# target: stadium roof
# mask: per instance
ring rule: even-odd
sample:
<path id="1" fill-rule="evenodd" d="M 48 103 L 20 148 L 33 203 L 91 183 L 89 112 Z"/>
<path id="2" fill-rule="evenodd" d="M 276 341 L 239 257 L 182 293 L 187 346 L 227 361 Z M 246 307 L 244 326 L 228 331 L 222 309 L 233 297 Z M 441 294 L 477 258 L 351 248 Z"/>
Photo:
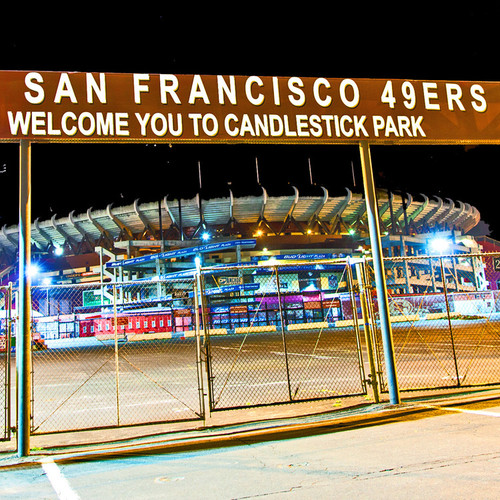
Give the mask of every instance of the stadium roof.
<path id="1" fill-rule="evenodd" d="M 365 201 L 362 195 L 353 193 L 347 188 L 344 195 L 331 197 L 324 187 L 322 196 L 300 196 L 297 188 L 293 187 L 290 196 L 269 196 L 263 187 L 261 196 L 234 197 L 230 191 L 228 197 L 205 199 L 198 195 L 188 200 L 169 200 L 167 196 L 160 202 L 139 203 L 138 199 L 131 205 L 114 207 L 109 204 L 105 209 L 95 210 L 89 208 L 86 213 L 76 214 L 72 211 L 68 216 L 41 221 L 37 219 L 32 224 L 32 243 L 41 250 L 65 246 L 71 253 L 76 254 L 92 251 L 96 245 L 112 248 L 117 241 L 160 239 L 160 228 L 164 240 L 197 242 L 204 230 L 210 231 L 212 237 L 232 236 L 251 237 L 259 227 L 267 234 L 281 235 L 286 234 L 345 234 L 351 227 L 362 234 L 366 229 Z M 381 230 L 396 234 L 407 231 L 421 233 L 437 229 L 457 229 L 466 233 L 480 222 L 480 215 L 477 209 L 469 204 L 420 194 L 418 200 L 409 194 L 393 196 L 381 191 L 378 199 Z M 18 245 L 18 226 L 7 227 L 0 229 L 0 252 L 5 256 L 16 256 Z"/>

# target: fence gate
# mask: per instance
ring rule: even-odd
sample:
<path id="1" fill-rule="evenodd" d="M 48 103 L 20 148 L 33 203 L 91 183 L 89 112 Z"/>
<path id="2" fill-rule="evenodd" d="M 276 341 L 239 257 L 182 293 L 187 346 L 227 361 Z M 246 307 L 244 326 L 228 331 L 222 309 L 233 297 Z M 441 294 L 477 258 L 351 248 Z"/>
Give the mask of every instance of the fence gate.
<path id="1" fill-rule="evenodd" d="M 36 287 L 32 288 L 33 320 L 33 372 L 32 433 L 42 433 L 199 419 L 203 416 L 203 400 L 199 391 L 198 353 L 196 332 L 195 281 L 191 278 L 182 280 Z"/>
<path id="2" fill-rule="evenodd" d="M 344 260 L 279 266 L 248 266 L 213 270 L 205 269 L 203 276 L 204 318 L 210 385 L 210 401 L 213 410 L 366 394 L 367 388 L 357 316 L 352 312 L 357 310 L 349 267 Z"/>
<path id="3" fill-rule="evenodd" d="M 11 319 L 12 299 L 12 288 L 3 286 L 0 289 L 0 360 L 1 364 L 0 369 L 0 396 L 2 400 L 4 409 L 0 424 L 0 440 L 9 440 L 11 429 L 11 410 L 12 406 L 11 385 L 11 331 L 12 323 Z"/>

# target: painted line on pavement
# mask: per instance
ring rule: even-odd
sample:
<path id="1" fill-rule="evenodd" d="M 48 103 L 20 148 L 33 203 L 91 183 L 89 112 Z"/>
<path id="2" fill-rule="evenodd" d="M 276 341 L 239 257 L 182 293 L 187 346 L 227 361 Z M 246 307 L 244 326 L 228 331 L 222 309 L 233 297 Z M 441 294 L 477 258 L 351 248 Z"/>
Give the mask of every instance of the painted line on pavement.
<path id="1" fill-rule="evenodd" d="M 60 500 L 79 500 L 79 496 L 71 487 L 66 479 L 62 474 L 59 468 L 52 459 L 43 459 L 40 463 L 49 480 L 57 495 Z"/>
<path id="2" fill-rule="evenodd" d="M 482 410 L 470 410 L 461 408 L 451 407 L 445 407 L 429 405 L 424 405 L 429 408 L 438 410 L 455 412 L 475 414 L 485 416 L 498 417 L 496 418 L 500 417 L 500 413 L 491 412 Z"/>

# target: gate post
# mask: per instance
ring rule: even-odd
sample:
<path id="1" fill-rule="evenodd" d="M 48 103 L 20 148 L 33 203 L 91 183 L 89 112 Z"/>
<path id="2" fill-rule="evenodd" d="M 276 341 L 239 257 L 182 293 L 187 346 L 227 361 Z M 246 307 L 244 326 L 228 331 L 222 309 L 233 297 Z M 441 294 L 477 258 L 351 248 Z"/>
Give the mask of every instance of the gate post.
<path id="1" fill-rule="evenodd" d="M 290 375 L 288 358 L 286 338 L 285 331 L 285 319 L 283 311 L 282 299 L 280 287 L 279 278 L 278 268 L 277 266 L 273 269 L 275 270 L 277 293 L 278 303 L 280 316 L 281 328 L 282 340 L 284 353 L 285 363 L 289 400 L 292 401 L 293 399 L 291 390 Z"/>
<path id="2" fill-rule="evenodd" d="M 371 380 L 370 382 L 374 399 L 376 403 L 380 403 L 377 367 L 375 361 L 372 335 L 373 321 L 369 314 L 366 281 L 366 277 L 365 260 L 355 263 L 356 276 L 358 284 L 361 306 L 365 339 L 367 348 L 367 352 L 370 370 Z"/>
<path id="3" fill-rule="evenodd" d="M 113 285 L 113 314 L 114 322 L 114 349 L 115 371 L 115 389 L 117 424 L 120 427 L 120 383 L 119 360 L 118 335 L 117 306 L 116 282 Z M 102 290 L 105 284 L 101 283 Z"/>
<path id="4" fill-rule="evenodd" d="M 353 322 L 357 347 L 358 363 L 360 373 L 361 381 L 366 391 L 366 383 L 365 372 L 359 328 L 359 323 L 358 310 L 356 298 L 356 288 L 354 284 L 354 280 L 351 266 L 352 264 L 352 260 L 349 256 L 346 261 L 346 271 L 348 282 L 348 287 L 351 303 Z M 365 312 L 362 310 L 363 322 L 365 324 Z"/>
<path id="5" fill-rule="evenodd" d="M 445 298 L 445 302 L 447 314 L 451 345 L 453 355 L 455 372 L 456 373 L 457 387 L 461 385 L 457 359 L 456 350 L 455 348 L 453 330 L 451 320 L 450 309 L 448 295 L 448 291 L 446 283 L 445 270 L 443 262 L 443 256 L 440 256 L 441 279 L 443 286 L 443 293 Z"/>
<path id="6" fill-rule="evenodd" d="M 209 329 L 205 312 L 206 306 L 206 298 L 203 292 L 203 287 L 201 267 L 201 260 L 198 255 L 195 259 L 196 270 L 195 279 L 193 284 L 194 296 L 194 304 L 196 328 L 196 358 L 198 383 L 199 401 L 201 415 L 205 422 L 211 419 L 212 399 L 211 377 L 210 372 L 211 368 L 209 358 L 210 348 Z M 202 346 L 202 330 L 204 339 Z M 205 354 L 203 357 L 203 350 Z"/>
<path id="7" fill-rule="evenodd" d="M 11 361 L 11 346 L 12 324 L 12 283 L 10 283 L 5 289 L 5 299 L 4 297 L 5 308 L 5 362 L 4 366 L 0 368 L 4 370 L 4 419 L 3 423 L 4 427 L 4 432 L 3 439 L 9 440 L 11 436 L 11 407 L 12 403 L 11 396 L 11 369 L 10 365 Z"/>

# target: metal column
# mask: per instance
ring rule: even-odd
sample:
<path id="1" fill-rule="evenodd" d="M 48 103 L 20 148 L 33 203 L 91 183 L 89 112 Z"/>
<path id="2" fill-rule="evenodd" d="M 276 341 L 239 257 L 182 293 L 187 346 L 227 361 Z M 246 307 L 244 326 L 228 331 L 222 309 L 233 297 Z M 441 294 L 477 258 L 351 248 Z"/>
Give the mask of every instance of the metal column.
<path id="1" fill-rule="evenodd" d="M 19 302 L 17 306 L 19 318 L 16 339 L 17 396 L 18 419 L 17 434 L 17 452 L 20 457 L 29 455 L 30 449 L 31 403 L 31 290 L 30 270 L 31 258 L 31 143 L 23 139 L 20 143 L 19 186 Z"/>
<path id="2" fill-rule="evenodd" d="M 381 330 L 384 350 L 384 355 L 387 374 L 390 402 L 394 404 L 399 404 L 400 400 L 398 384 L 396 373 L 395 360 L 392 333 L 390 321 L 387 291 L 383 261 L 382 247 L 380 233 L 378 208 L 369 145 L 365 140 L 359 143 L 364 186 L 370 238 L 379 308 Z"/>

